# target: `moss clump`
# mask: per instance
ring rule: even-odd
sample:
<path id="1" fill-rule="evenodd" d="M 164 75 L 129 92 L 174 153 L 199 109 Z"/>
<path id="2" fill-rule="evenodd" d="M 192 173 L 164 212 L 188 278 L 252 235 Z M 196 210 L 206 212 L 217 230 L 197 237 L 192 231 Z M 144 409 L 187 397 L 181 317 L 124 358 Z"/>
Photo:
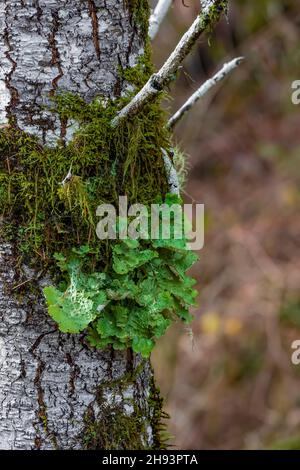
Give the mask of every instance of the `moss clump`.
<path id="1" fill-rule="evenodd" d="M 0 133 L 0 216 L 5 221 L 0 228 L 2 236 L 13 233 L 22 253 L 33 255 L 44 262 L 48 262 L 56 251 L 65 251 L 70 247 L 88 243 L 92 245 L 96 243 L 99 250 L 99 258 L 107 253 L 107 245 L 96 240 L 95 228 L 96 222 L 96 207 L 103 203 L 117 203 L 119 195 L 127 195 L 130 203 L 138 202 L 147 205 L 153 202 L 157 196 L 166 194 L 168 188 L 161 156 L 160 147 L 168 145 L 168 135 L 165 129 L 165 120 L 158 101 L 146 106 L 143 111 L 136 116 L 127 120 L 115 129 L 111 127 L 110 122 L 117 112 L 130 97 L 113 102 L 99 98 L 87 105 L 81 97 L 66 94 L 56 96 L 53 112 L 58 113 L 61 118 L 75 120 L 80 128 L 68 146 L 58 145 L 54 148 L 42 147 L 35 138 L 13 128 L 2 129 Z M 136 69 L 124 71 L 127 81 L 138 83 L 138 76 L 143 82 L 149 72 L 141 60 Z M 64 187 L 60 184 L 66 176 L 72 164 L 72 178 Z"/>
<path id="2" fill-rule="evenodd" d="M 134 416 L 124 414 L 123 406 L 119 405 L 103 407 L 101 420 L 96 421 L 92 408 L 89 408 L 85 416 L 85 428 L 83 440 L 84 450 L 141 450 L 145 449 L 146 436 L 143 421 L 146 419 L 141 416 Z"/>
<path id="3" fill-rule="evenodd" d="M 96 217 L 96 207 L 103 203 L 117 204 L 119 195 L 126 195 L 130 204 L 137 202 L 148 205 L 169 191 L 160 148 L 169 146 L 169 136 L 165 126 L 166 119 L 160 105 L 160 97 L 154 102 L 145 106 L 140 114 L 128 119 L 115 129 L 111 127 L 111 121 L 117 113 L 145 83 L 153 72 L 153 68 L 148 33 L 149 5 L 147 0 L 128 0 L 128 6 L 133 20 L 144 32 L 145 51 L 135 67 L 119 70 L 121 79 L 132 85 L 131 90 L 126 96 L 113 101 L 99 97 L 89 104 L 80 97 L 65 93 L 54 96 L 53 110 L 65 122 L 72 120 L 77 123 L 78 129 L 72 141 L 66 146 L 59 144 L 54 148 L 43 147 L 35 137 L 28 135 L 13 127 L 0 130 L 0 236 L 17 242 L 19 251 L 28 263 L 40 261 L 45 265 L 52 261 L 54 252 L 67 252 L 72 247 L 88 243 L 91 247 L 97 245 L 98 258 L 102 260 L 102 269 L 108 262 L 110 253 L 108 243 L 97 240 L 95 235 Z M 72 178 L 65 186 L 61 185 L 68 172 L 72 165 Z"/>

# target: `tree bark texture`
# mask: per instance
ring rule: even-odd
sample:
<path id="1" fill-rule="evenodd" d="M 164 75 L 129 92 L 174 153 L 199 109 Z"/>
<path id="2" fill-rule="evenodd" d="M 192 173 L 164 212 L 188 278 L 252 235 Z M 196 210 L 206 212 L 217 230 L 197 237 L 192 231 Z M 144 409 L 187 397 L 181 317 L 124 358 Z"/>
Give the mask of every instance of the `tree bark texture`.
<path id="1" fill-rule="evenodd" d="M 13 450 L 48 449 L 149 448 L 156 446 L 155 406 L 151 398 L 154 392 L 152 371 L 149 363 L 128 352 L 96 351 L 87 347 L 81 335 L 68 335 L 60 333 L 48 315 L 42 297 L 25 289 L 22 294 L 14 287 L 29 280 L 42 288 L 46 281 L 24 266 L 17 269 L 17 257 L 13 245 L 1 240 L 0 248 L 0 448 Z M 144 41 L 139 27 L 134 21 L 127 4 L 122 0 L 0 0 L 0 123 L 5 125 L 11 118 L 24 131 L 37 135 L 44 144 L 52 145 L 60 138 L 69 139 L 72 134 L 72 123 L 62 122 L 47 110 L 52 95 L 61 90 L 79 94 L 88 101 L 100 94 L 112 98 L 121 94 L 126 85 L 118 76 L 118 66 L 132 66 L 143 51 Z"/>
<path id="2" fill-rule="evenodd" d="M 50 104 L 50 97 L 59 90 L 81 95 L 88 101 L 99 94 L 111 97 L 122 92 L 122 85 L 119 75 L 118 66 L 126 67 L 135 65 L 138 54 L 143 52 L 143 41 L 140 30 L 134 22 L 125 0 L 0 0 L 0 56 L 1 60 L 0 75 L 0 124 L 6 123 L 10 117 L 15 117 L 19 126 L 23 129 L 41 137 L 45 143 L 51 144 L 56 142 L 59 137 L 70 137 L 73 127 L 61 121 L 46 109 Z"/>

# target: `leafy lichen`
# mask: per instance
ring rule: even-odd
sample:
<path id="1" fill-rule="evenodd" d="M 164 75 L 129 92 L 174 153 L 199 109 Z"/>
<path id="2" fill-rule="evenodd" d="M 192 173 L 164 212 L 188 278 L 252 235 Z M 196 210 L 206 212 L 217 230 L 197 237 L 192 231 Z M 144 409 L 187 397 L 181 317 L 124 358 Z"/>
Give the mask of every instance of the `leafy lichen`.
<path id="1" fill-rule="evenodd" d="M 66 274 L 66 283 L 60 288 L 49 286 L 44 289 L 50 315 L 58 323 L 60 330 L 66 333 L 78 333 L 89 327 L 88 339 L 91 345 L 102 349 L 111 344 L 116 349 L 125 349 L 129 347 L 146 357 L 150 355 L 156 340 L 162 336 L 173 320 L 180 319 L 185 322 L 190 322 L 189 307 L 194 304 L 197 293 L 193 288 L 195 281 L 185 274 L 198 257 L 188 250 L 184 239 L 151 239 L 142 241 L 130 239 L 120 240 L 112 246 L 112 263 L 109 270 L 98 272 L 90 269 L 90 261 L 95 252 L 87 246 L 72 250 L 72 254 L 67 258 L 60 254 L 56 256 L 62 272 Z M 175 195 L 169 197 L 174 203 Z"/>

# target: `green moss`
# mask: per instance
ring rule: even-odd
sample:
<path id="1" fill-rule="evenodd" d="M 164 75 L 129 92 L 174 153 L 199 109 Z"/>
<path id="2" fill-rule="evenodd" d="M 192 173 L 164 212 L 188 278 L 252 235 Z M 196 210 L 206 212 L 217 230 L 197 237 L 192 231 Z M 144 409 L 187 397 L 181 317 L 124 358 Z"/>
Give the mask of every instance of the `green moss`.
<path id="1" fill-rule="evenodd" d="M 201 14 L 202 24 L 202 28 L 206 31 L 211 32 L 213 27 L 215 24 L 219 19 L 223 12 L 227 15 L 228 7 L 228 0 L 220 0 L 219 2 L 215 2 L 210 8 L 208 14 Z"/>
<path id="2" fill-rule="evenodd" d="M 7 240 L 15 241 L 19 251 L 19 258 L 37 266 L 40 262 L 43 267 L 52 265 L 54 252 L 67 252 L 70 248 L 87 243 L 97 246 L 97 257 L 93 261 L 96 270 L 96 264 L 107 267 L 110 262 L 110 250 L 106 243 L 95 238 L 95 208 L 102 203 L 116 203 L 120 193 L 128 195 L 130 202 L 152 203 L 158 196 L 166 194 L 168 190 L 160 148 L 169 144 L 169 137 L 165 127 L 165 118 L 158 101 L 148 106 L 137 116 L 129 120 L 117 129 L 111 128 L 110 123 L 112 118 L 129 97 L 113 103 L 98 99 L 87 105 L 81 98 L 65 94 L 56 97 L 53 111 L 64 117 L 75 119 L 79 124 L 79 130 L 75 137 L 66 147 L 61 144 L 52 149 L 41 145 L 35 138 L 13 128 L 2 129 L 0 133 L 0 236 Z M 127 404 L 134 408 L 134 415 L 127 415 L 119 405 L 104 406 L 104 392 L 120 393 L 137 380 L 137 373 L 122 378 L 118 383 L 109 383 L 100 387 L 97 398 L 101 411 L 101 422 L 97 422 L 91 408 L 86 411 L 83 444 L 86 449 L 144 449 L 147 441 L 146 423 L 150 422 L 154 430 L 155 448 L 161 448 L 160 434 L 162 427 L 160 420 L 163 416 L 162 403 L 157 390 L 151 385 L 153 391 L 145 408 L 141 408 L 134 402 L 129 400 Z M 150 71 L 148 58 L 143 57 L 136 68 L 125 70 L 126 80 L 140 87 Z M 46 408 L 41 404 L 39 418 L 45 433 L 49 435 L 56 447 L 55 439 L 49 434 Z M 68 173 L 71 163 L 73 178 L 64 188 L 60 183 Z"/>
<path id="3" fill-rule="evenodd" d="M 169 443 L 172 437 L 167 429 L 167 420 L 169 419 L 169 415 L 163 410 L 164 403 L 164 399 L 161 397 L 159 388 L 156 385 L 154 378 L 153 377 L 151 386 L 151 390 L 148 402 L 152 415 L 151 421 L 153 433 L 153 449 L 163 450 L 169 447 Z"/>
<path id="4" fill-rule="evenodd" d="M 124 69 L 120 69 L 120 75 L 129 83 L 133 85 L 136 89 L 140 89 L 154 72 L 154 67 L 152 61 L 152 51 L 151 46 L 149 41 L 147 41 L 144 50 L 144 54 L 139 57 L 137 63 L 136 67 L 131 67 Z"/>
<path id="5" fill-rule="evenodd" d="M 0 215 L 6 223 L 0 228 L 2 237 L 10 236 L 14 233 L 21 252 L 47 262 L 51 261 L 54 251 L 65 251 L 70 247 L 87 243 L 99 245 L 99 258 L 107 254 L 107 245 L 95 238 L 96 207 L 102 203 L 117 203 L 119 195 L 127 195 L 130 203 L 138 202 L 148 205 L 155 200 L 157 196 L 166 194 L 168 189 L 160 150 L 160 146 L 167 146 L 169 137 L 165 128 L 165 118 L 158 101 L 146 106 L 143 112 L 123 123 L 116 129 L 111 127 L 110 122 L 118 110 L 128 101 L 129 97 L 113 102 L 98 99 L 87 105 L 82 98 L 68 94 L 56 96 L 53 110 L 63 118 L 77 120 L 79 129 L 72 141 L 65 147 L 60 143 L 54 149 L 41 146 L 35 138 L 13 128 L 2 129 L 0 133 Z M 148 59 L 143 58 L 136 68 L 124 71 L 127 80 L 140 87 L 149 73 Z M 61 183 L 70 169 L 71 164 L 73 177 L 69 183 L 62 187 Z"/>
<path id="6" fill-rule="evenodd" d="M 124 122 L 116 129 L 111 127 L 111 121 L 116 114 L 144 84 L 153 72 L 151 49 L 148 36 L 149 5 L 147 0 L 128 0 L 127 3 L 133 20 L 144 33 L 145 52 L 139 59 L 135 67 L 120 70 L 120 77 L 134 87 L 126 96 L 113 101 L 99 98 L 88 104 L 80 97 L 66 93 L 55 95 L 52 111 L 60 116 L 62 120 L 73 120 L 77 122 L 79 129 L 72 141 L 66 146 L 59 144 L 54 148 L 48 148 L 40 145 L 36 138 L 28 135 L 12 127 L 0 130 L 0 235 L 5 239 L 16 239 L 20 252 L 27 262 L 47 264 L 52 262 L 54 252 L 66 252 L 72 247 L 88 243 L 92 246 L 97 245 L 98 259 L 102 259 L 102 267 L 108 263 L 110 252 L 108 244 L 97 239 L 95 234 L 96 216 L 96 207 L 103 203 L 117 203 L 119 195 L 127 195 L 130 204 L 137 202 L 148 205 L 160 196 L 164 197 L 168 189 L 160 147 L 169 147 L 169 135 L 165 127 L 166 118 L 160 106 L 161 95 L 155 102 L 145 106 L 142 112 Z M 64 187 L 60 184 L 68 173 L 71 165 L 73 177 Z"/>
<path id="7" fill-rule="evenodd" d="M 88 410 L 85 416 L 85 428 L 83 440 L 84 449 L 89 450 L 140 450 L 145 449 L 146 438 L 145 429 L 143 423 L 145 418 L 128 416 L 124 414 L 123 407 L 120 405 L 103 407 L 100 421 L 96 421 L 94 415 L 92 408 Z"/>
<path id="8" fill-rule="evenodd" d="M 127 5 L 130 12 L 134 21 L 141 29 L 142 34 L 144 39 L 146 39 L 148 35 L 149 24 L 150 8 L 148 0 L 126 0 Z"/>
<path id="9" fill-rule="evenodd" d="M 151 392 L 148 400 L 142 408 L 141 405 L 145 400 L 138 400 L 137 397 L 127 397 L 131 394 L 125 393 L 135 384 L 138 379 L 142 369 L 145 365 L 143 362 L 134 373 L 129 373 L 118 380 L 112 381 L 105 383 L 99 387 L 97 395 L 97 406 L 100 410 L 101 419 L 97 420 L 93 410 L 93 406 L 89 406 L 84 417 L 85 428 L 82 437 L 83 447 L 87 450 L 144 450 L 149 448 L 147 444 L 149 440 L 148 431 L 148 427 L 150 424 L 153 435 L 153 442 L 151 449 L 159 449 L 166 448 L 165 432 L 165 426 L 162 421 L 167 417 L 162 410 L 163 401 L 152 377 L 150 387 Z M 126 414 L 124 410 L 124 406 L 130 407 L 134 412 Z M 117 397 L 122 397 L 121 404 Z"/>

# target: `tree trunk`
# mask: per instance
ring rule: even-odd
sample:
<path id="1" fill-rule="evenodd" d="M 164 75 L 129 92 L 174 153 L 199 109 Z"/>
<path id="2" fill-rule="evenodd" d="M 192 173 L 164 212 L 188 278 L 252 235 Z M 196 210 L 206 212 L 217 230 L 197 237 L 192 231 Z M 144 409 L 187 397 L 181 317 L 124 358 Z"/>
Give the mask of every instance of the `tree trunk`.
<path id="1" fill-rule="evenodd" d="M 155 448 L 159 446 L 158 422 L 161 411 L 160 400 L 155 389 L 150 362 L 142 360 L 130 352 L 96 351 L 86 346 L 80 335 L 68 335 L 60 333 L 48 315 L 42 297 L 28 292 L 18 297 L 13 288 L 19 281 L 20 272 L 16 268 L 18 261 L 14 245 L 2 240 L 0 244 L 0 426 L 0 449 L 124 449 Z M 39 137 L 44 144 L 52 145 L 60 138 L 68 140 L 75 127 L 45 110 L 50 98 L 58 89 L 78 94 L 88 101 L 101 94 L 112 98 L 121 94 L 126 86 L 118 74 L 119 67 L 133 66 L 144 49 L 143 28 L 134 19 L 129 1 L 121 0 L 2 0 L 0 7 L 0 124 L 11 122 L 23 130 Z M 35 279 L 35 272 L 23 266 L 23 275 Z M 41 287 L 46 283 L 43 279 L 38 281 Z"/>

